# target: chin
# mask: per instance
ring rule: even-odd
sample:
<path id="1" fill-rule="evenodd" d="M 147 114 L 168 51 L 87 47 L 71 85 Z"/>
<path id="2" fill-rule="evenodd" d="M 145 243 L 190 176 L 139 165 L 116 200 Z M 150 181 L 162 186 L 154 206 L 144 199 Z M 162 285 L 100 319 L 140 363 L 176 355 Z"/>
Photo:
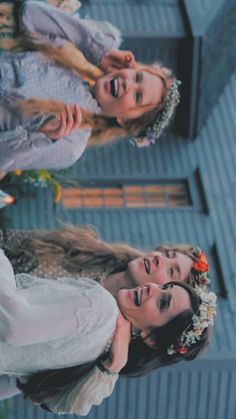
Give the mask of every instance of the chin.
<path id="1" fill-rule="evenodd" d="M 122 289 L 117 293 L 117 297 L 116 299 L 118 306 L 122 313 L 122 307 L 125 307 L 127 303 L 127 291 L 126 289 Z"/>
<path id="2" fill-rule="evenodd" d="M 132 279 L 134 283 L 134 287 L 143 282 L 141 281 L 140 283 L 140 274 L 139 259 L 135 259 L 130 262 L 129 262 L 128 266 L 128 270 L 129 274 Z"/>
<path id="3" fill-rule="evenodd" d="M 100 78 L 99 81 L 98 79 L 93 87 L 93 93 L 98 103 L 100 104 L 100 99 L 99 101 L 100 93 L 100 92 L 102 88 L 102 86 L 100 82 Z"/>

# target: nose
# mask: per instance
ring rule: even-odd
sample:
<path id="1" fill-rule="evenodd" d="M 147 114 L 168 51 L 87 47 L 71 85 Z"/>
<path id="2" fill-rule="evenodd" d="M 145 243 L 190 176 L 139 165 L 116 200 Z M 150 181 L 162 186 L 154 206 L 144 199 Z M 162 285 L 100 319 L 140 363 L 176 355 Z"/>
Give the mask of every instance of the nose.
<path id="1" fill-rule="evenodd" d="M 160 268 L 164 262 L 164 258 L 162 254 L 158 252 L 152 252 L 147 255 L 150 259 L 151 265 L 152 263 L 153 268 Z"/>
<path id="2" fill-rule="evenodd" d="M 127 78 L 123 80 L 122 83 L 123 93 L 125 93 L 129 91 L 131 87 L 131 81 Z"/>
<path id="3" fill-rule="evenodd" d="M 158 284 L 150 282 L 150 283 L 147 284 L 149 288 L 149 296 L 158 296 L 162 288 L 162 286 Z"/>
<path id="4" fill-rule="evenodd" d="M 164 266 L 168 266 L 172 264 L 172 260 L 165 255 L 161 253 L 157 252 L 159 253 L 156 253 L 156 256 L 155 256 L 158 262 L 158 264 L 161 268 L 164 264 Z"/>

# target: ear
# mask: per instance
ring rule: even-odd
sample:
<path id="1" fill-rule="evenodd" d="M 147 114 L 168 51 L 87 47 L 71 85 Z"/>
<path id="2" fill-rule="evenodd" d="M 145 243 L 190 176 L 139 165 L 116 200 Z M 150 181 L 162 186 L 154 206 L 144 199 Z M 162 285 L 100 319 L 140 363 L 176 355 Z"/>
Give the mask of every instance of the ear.
<path id="1" fill-rule="evenodd" d="M 120 117 L 116 118 L 117 122 L 121 127 L 125 128 L 125 120 L 122 118 L 118 118 Z"/>
<path id="2" fill-rule="evenodd" d="M 144 331 L 141 332 L 141 336 L 146 345 L 151 347 L 152 348 L 156 349 L 157 348 L 155 339 L 151 336 L 151 333 L 144 330 Z"/>

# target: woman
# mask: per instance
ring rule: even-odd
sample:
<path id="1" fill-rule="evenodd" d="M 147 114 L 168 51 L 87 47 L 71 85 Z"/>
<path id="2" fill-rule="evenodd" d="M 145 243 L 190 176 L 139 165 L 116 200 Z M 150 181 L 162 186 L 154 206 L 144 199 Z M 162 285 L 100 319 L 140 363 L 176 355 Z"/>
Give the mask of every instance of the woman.
<path id="1" fill-rule="evenodd" d="M 64 229 L 55 231 L 25 230 L 0 230 L 0 246 L 4 251 L 12 264 L 15 274 L 22 273 L 29 273 L 36 276 L 55 279 L 59 277 L 89 277 L 96 280 L 115 296 L 120 288 L 130 288 L 150 282 L 163 285 L 170 281 L 185 282 L 194 287 L 199 286 L 204 287 L 209 284 L 208 274 L 208 264 L 205 255 L 199 247 L 191 245 L 158 245 L 153 252 L 145 252 L 123 243 L 108 243 L 102 240 L 94 227 L 81 228 L 71 225 L 66 225 Z M 18 286 L 28 286 L 20 282 Z"/>
<path id="2" fill-rule="evenodd" d="M 208 326 L 212 324 L 215 313 L 215 294 L 207 293 L 199 287 L 194 290 L 185 284 L 173 282 L 163 286 L 150 283 L 131 290 L 120 289 L 115 300 L 106 290 L 94 281 L 88 280 L 69 280 L 57 283 L 34 278 L 34 287 L 17 291 L 12 268 L 1 250 L 0 256 L 2 270 L 0 300 L 1 322 L 0 326 L 1 376 L 0 384 L 5 397 L 7 393 L 6 386 L 13 395 L 14 380 L 10 379 L 6 384 L 6 377 L 18 377 L 18 387 L 34 402 L 54 412 L 87 414 L 92 404 L 99 404 L 103 398 L 110 394 L 119 373 L 129 376 L 139 376 L 156 368 L 176 362 L 182 359 L 190 360 L 196 357 L 206 345 L 208 338 Z M 126 341 L 130 339 L 129 322 L 136 339 L 130 343 L 129 348 L 118 364 L 106 355 L 114 331 L 119 309 L 126 319 Z"/>
<path id="3" fill-rule="evenodd" d="M 55 231 L 11 230 L 0 231 L 0 245 L 4 250 L 10 261 L 16 274 L 23 272 L 43 278 L 56 280 L 61 277 L 79 278 L 84 277 L 94 279 L 116 297 L 120 289 L 125 288 L 129 289 L 148 282 L 152 282 L 163 285 L 170 281 L 185 282 L 194 287 L 199 286 L 204 288 L 209 284 L 208 273 L 208 263 L 205 255 L 199 247 L 188 245 L 159 245 L 153 252 L 144 252 L 123 243 L 107 243 L 100 238 L 94 227 L 79 228 L 72 225 L 68 225 L 62 230 Z M 32 285 L 32 277 L 16 275 L 17 288 L 26 288 Z"/>
<path id="4" fill-rule="evenodd" d="M 90 22 L 77 19 L 66 15 L 54 7 L 35 1 L 26 1 L 19 10 L 18 25 L 21 32 L 31 34 L 24 45 L 26 49 L 32 49 L 36 51 L 4 54 L 0 58 L 1 69 L 0 130 L 0 170 L 7 172 L 17 169 L 45 168 L 58 169 L 71 165 L 81 156 L 87 144 L 101 144 L 119 137 L 131 136 L 139 145 L 150 144 L 160 136 L 163 129 L 168 123 L 179 100 L 178 82 L 167 69 L 161 68 L 159 64 L 151 66 L 137 64 L 131 52 L 118 52 L 113 50 L 119 45 L 119 34 L 109 27 L 102 33 Z"/>

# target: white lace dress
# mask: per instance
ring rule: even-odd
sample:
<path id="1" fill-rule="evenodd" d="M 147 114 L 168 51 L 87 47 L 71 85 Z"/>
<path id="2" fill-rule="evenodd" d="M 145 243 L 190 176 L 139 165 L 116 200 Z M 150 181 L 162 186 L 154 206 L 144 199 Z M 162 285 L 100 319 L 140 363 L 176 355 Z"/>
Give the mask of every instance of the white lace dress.
<path id="1" fill-rule="evenodd" d="M 0 297 L 0 395 L 2 399 L 16 394 L 15 378 L 41 370 L 61 368 L 81 364 L 95 359 L 102 353 L 108 350 L 115 328 L 118 310 L 115 300 L 108 292 L 93 280 L 86 280 L 61 279 L 56 282 L 31 277 L 31 288 L 17 290 L 12 267 L 2 251 L 0 255 L 1 272 L 0 277 L 1 282 Z M 84 379 L 47 404 L 52 411 L 59 413 L 74 413 L 86 415 L 93 404 L 100 404 L 104 397 L 109 397 L 119 376 L 104 374 L 96 366 Z"/>

